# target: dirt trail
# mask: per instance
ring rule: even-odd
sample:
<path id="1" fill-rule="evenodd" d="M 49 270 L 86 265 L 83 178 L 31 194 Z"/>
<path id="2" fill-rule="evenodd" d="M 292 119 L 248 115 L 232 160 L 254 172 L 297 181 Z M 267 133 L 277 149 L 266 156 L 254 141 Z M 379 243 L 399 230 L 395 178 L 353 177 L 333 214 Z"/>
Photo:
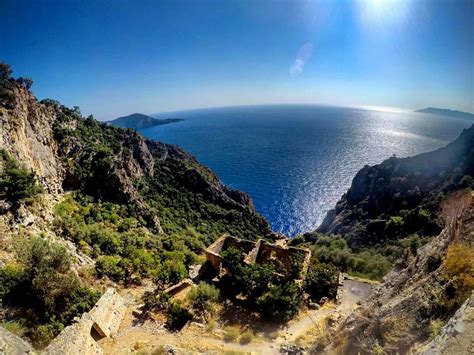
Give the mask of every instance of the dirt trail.
<path id="1" fill-rule="evenodd" d="M 287 343 L 302 343 L 306 345 L 310 344 L 314 335 L 321 331 L 321 325 L 330 318 L 336 318 L 347 315 L 357 306 L 357 302 L 369 296 L 371 288 L 369 284 L 354 280 L 345 280 L 340 305 L 328 304 L 317 310 L 308 310 L 302 313 L 295 319 L 291 321 L 282 329 L 278 330 L 278 336 L 274 339 L 270 339 L 259 333 L 250 344 L 242 345 L 237 342 L 226 342 L 222 339 L 223 329 L 217 329 L 211 332 L 198 325 L 194 324 L 177 333 L 171 333 L 164 328 L 160 320 L 155 321 L 150 320 L 138 325 L 130 312 L 122 323 L 121 329 L 114 339 L 103 339 L 99 343 L 105 354 L 127 354 L 135 352 L 150 353 L 161 346 L 166 345 L 172 346 L 180 353 L 222 353 L 226 351 L 231 351 L 254 354 L 279 354 L 280 345 Z M 268 324 L 268 333 L 275 328 L 272 324 Z"/>

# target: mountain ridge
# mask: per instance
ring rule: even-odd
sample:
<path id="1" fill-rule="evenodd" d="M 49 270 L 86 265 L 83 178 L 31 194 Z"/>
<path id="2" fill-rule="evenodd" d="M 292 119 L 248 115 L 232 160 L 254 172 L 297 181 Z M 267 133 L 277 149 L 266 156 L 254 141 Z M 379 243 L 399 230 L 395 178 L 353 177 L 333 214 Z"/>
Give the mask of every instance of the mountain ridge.
<path id="1" fill-rule="evenodd" d="M 339 234 L 347 240 L 352 247 L 363 247 L 383 243 L 385 239 L 398 238 L 401 234 L 420 233 L 427 235 L 436 235 L 440 230 L 435 215 L 444 196 L 451 191 L 474 186 L 474 124 L 470 128 L 464 129 L 458 138 L 444 147 L 434 151 L 404 158 L 392 157 L 377 165 L 364 167 L 356 174 L 349 189 L 336 204 L 335 208 L 329 211 L 317 231 L 323 233 Z"/>

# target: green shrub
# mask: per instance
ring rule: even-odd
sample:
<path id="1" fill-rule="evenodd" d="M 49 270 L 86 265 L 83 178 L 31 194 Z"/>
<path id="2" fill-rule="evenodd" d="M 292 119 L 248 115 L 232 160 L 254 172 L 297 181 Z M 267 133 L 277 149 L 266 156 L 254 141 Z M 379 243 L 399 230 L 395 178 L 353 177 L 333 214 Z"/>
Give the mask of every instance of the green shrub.
<path id="1" fill-rule="evenodd" d="M 297 313 L 301 303 L 301 292 L 297 285 L 291 282 L 288 282 L 281 285 L 274 285 L 270 286 L 268 291 L 261 296 L 257 301 L 258 307 L 262 316 L 268 319 L 276 321 L 288 321 Z"/>
<path id="2" fill-rule="evenodd" d="M 7 267 L 2 270 L 2 279 L 8 281 L 3 286 L 3 299 L 7 305 L 11 305 L 28 309 L 22 321 L 28 329 L 26 335 L 31 339 L 35 346 L 42 347 L 66 325 L 70 323 L 74 317 L 90 310 L 98 298 L 98 294 L 89 288 L 84 286 L 72 270 L 70 257 L 65 248 L 57 244 L 51 243 L 41 238 L 36 237 L 21 241 L 16 249 L 17 257 L 20 263 L 21 271 L 15 267 Z"/>
<path id="3" fill-rule="evenodd" d="M 3 169 L 0 173 L 0 191 L 3 191 L 6 195 L 7 199 L 13 202 L 30 202 L 43 190 L 37 183 L 35 173 L 19 166 L 17 162 L 10 156 L 6 150 L 2 149 L 0 151 L 0 158 L 1 162 L 0 166 L 3 165 Z"/>
<path id="4" fill-rule="evenodd" d="M 444 326 L 444 322 L 443 321 L 439 319 L 434 319 L 436 320 L 431 320 L 429 326 L 429 330 L 430 338 L 435 338 L 439 333 L 443 327 Z"/>
<path id="5" fill-rule="evenodd" d="M 188 309 L 187 309 L 177 302 L 172 302 L 168 308 L 167 313 L 167 327 L 173 330 L 178 330 L 182 328 L 188 321 L 192 319 L 192 316 Z"/>
<path id="6" fill-rule="evenodd" d="M 0 301 L 7 295 L 13 295 L 14 291 L 21 283 L 24 279 L 24 273 L 22 269 L 18 266 L 10 264 L 5 265 L 7 266 L 0 268 Z"/>
<path id="7" fill-rule="evenodd" d="M 202 282 L 198 286 L 191 289 L 187 295 L 187 298 L 192 308 L 201 314 L 204 313 L 213 313 L 215 304 L 219 298 L 219 291 L 212 285 Z"/>
<path id="8" fill-rule="evenodd" d="M 206 327 L 207 331 L 212 332 L 216 329 L 218 324 L 217 324 L 216 320 L 212 319 L 211 318 L 208 322 Z"/>
<path id="9" fill-rule="evenodd" d="M 25 334 L 26 330 L 25 326 L 20 322 L 18 321 L 7 321 L 9 322 L 0 323 L 0 326 L 12 333 L 18 336 L 22 336 Z"/>
<path id="10" fill-rule="evenodd" d="M 313 262 L 310 266 L 307 274 L 304 286 L 305 291 L 308 293 L 313 300 L 318 300 L 324 297 L 335 298 L 337 292 L 339 271 L 334 265 L 317 262 Z"/>
<path id="11" fill-rule="evenodd" d="M 240 333 L 238 328 L 234 327 L 226 327 L 225 330 L 224 337 L 224 341 L 229 342 L 235 341 L 238 338 L 239 334 Z"/>
<path id="12" fill-rule="evenodd" d="M 115 281 L 120 281 L 124 276 L 124 271 L 122 261 L 119 256 L 114 256 L 104 255 L 106 256 L 101 256 L 96 260 L 95 269 L 97 276 L 100 277 L 106 276 Z"/>
<path id="13" fill-rule="evenodd" d="M 252 331 L 251 330 L 247 330 L 240 336 L 239 342 L 243 345 L 248 344 L 252 342 L 254 338 L 254 335 Z"/>

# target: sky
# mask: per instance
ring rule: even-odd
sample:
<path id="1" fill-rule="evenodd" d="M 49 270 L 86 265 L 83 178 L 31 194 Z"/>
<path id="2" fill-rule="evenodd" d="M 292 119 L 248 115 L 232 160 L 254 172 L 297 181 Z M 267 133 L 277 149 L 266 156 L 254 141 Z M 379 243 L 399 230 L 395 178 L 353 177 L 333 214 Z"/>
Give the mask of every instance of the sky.
<path id="1" fill-rule="evenodd" d="M 281 103 L 308 103 L 353 106 L 375 106 L 414 109 L 431 106 L 474 112 L 474 1 L 470 0 L 242 0 L 173 0 L 169 1 L 121 0 L 0 0 L 0 60 L 12 65 L 15 76 L 28 76 L 34 79 L 33 90 L 38 99 L 53 98 L 68 106 L 79 106 L 85 115 L 92 114 L 100 120 L 111 119 L 134 112 L 153 113 L 216 106 Z"/>

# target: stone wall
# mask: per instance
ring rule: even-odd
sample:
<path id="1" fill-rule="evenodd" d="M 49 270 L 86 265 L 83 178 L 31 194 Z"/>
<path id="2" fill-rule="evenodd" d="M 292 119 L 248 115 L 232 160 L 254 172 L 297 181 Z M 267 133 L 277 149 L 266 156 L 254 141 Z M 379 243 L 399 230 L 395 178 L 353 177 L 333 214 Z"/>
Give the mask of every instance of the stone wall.
<path id="1" fill-rule="evenodd" d="M 306 249 L 285 246 L 267 243 L 265 240 L 259 239 L 256 243 L 246 240 L 239 239 L 231 236 L 222 236 L 205 250 L 205 254 L 208 262 L 218 273 L 221 268 L 221 253 L 231 247 L 235 248 L 241 251 L 244 256 L 245 262 L 249 264 L 260 263 L 269 263 L 275 265 L 277 274 L 284 274 L 295 266 L 294 261 L 299 260 L 300 264 L 299 280 L 305 277 L 311 253 Z"/>
<path id="2" fill-rule="evenodd" d="M 90 312 L 84 314 L 73 324 L 65 328 L 50 344 L 45 350 L 45 353 L 51 355 L 75 354 L 88 355 L 99 355 L 103 353 L 96 341 L 102 338 L 115 335 L 126 312 L 126 306 L 124 301 L 114 288 L 109 288 L 102 296 Z"/>
<path id="3" fill-rule="evenodd" d="M 125 314 L 127 308 L 126 307 L 124 301 L 114 288 L 109 288 L 103 295 L 89 313 L 94 322 L 93 326 L 97 332 L 99 334 L 103 337 L 109 337 L 116 333 Z"/>

